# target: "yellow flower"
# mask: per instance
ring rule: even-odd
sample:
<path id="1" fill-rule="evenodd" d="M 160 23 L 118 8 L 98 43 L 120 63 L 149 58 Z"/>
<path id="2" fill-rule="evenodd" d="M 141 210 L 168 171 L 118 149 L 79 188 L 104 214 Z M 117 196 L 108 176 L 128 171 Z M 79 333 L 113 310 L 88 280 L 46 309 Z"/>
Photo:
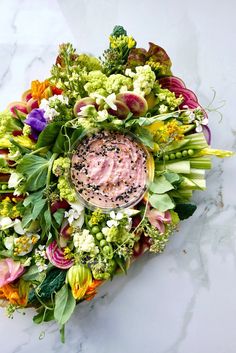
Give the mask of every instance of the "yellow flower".
<path id="1" fill-rule="evenodd" d="M 79 300 L 83 298 L 84 297 L 87 290 L 92 283 L 92 275 L 90 270 L 87 266 L 79 264 L 73 266 L 68 270 L 66 278 L 66 282 L 69 283 L 70 286 L 72 290 L 72 294 L 75 299 Z"/>

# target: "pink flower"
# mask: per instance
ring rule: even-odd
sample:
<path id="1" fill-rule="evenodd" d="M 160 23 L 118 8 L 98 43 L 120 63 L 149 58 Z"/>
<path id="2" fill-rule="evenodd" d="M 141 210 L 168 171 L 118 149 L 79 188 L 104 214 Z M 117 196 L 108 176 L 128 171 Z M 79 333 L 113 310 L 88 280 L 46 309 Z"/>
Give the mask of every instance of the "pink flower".
<path id="1" fill-rule="evenodd" d="M 155 209 L 150 209 L 149 207 L 146 214 L 148 219 L 152 226 L 156 227 L 160 232 L 160 233 L 164 233 L 165 231 L 165 223 L 170 223 L 171 221 L 171 215 L 169 211 L 163 212 L 161 212 Z"/>
<path id="2" fill-rule="evenodd" d="M 8 258 L 0 260 L 0 287 L 2 287 L 7 284 L 12 282 L 16 279 L 24 272 L 24 268 L 21 264 L 20 262 L 16 262 L 14 261 L 10 258 Z"/>

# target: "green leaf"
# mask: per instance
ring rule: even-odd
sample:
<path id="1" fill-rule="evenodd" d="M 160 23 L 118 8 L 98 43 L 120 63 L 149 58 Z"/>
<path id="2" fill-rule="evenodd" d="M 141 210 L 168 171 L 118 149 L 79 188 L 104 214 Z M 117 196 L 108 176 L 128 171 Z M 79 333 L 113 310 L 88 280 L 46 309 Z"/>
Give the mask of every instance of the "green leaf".
<path id="1" fill-rule="evenodd" d="M 53 212 L 53 216 L 56 221 L 56 223 L 60 226 L 64 217 L 65 209 L 58 209 L 54 214 Z"/>
<path id="2" fill-rule="evenodd" d="M 166 172 L 164 175 L 167 180 L 172 184 L 174 184 L 174 185 L 179 183 L 181 181 L 181 177 L 176 173 L 172 172 Z"/>
<path id="3" fill-rule="evenodd" d="M 164 194 L 164 193 L 173 189 L 174 189 L 173 185 L 165 178 L 166 177 L 162 175 L 160 176 L 155 178 L 153 182 L 151 183 L 150 187 L 150 191 L 154 192 L 152 193 Z"/>
<path id="4" fill-rule="evenodd" d="M 197 208 L 197 206 L 193 204 L 187 203 L 178 203 L 175 208 L 175 212 L 177 212 L 180 219 L 181 220 L 187 219 L 187 218 L 191 217 Z"/>
<path id="5" fill-rule="evenodd" d="M 33 204 L 33 205 L 39 200 L 42 198 L 42 190 L 35 192 L 30 194 L 29 196 L 24 199 L 23 204 L 26 207 L 31 204 Z"/>
<path id="6" fill-rule="evenodd" d="M 70 150 L 76 143 L 84 134 L 85 130 L 81 127 L 76 129 L 72 128 L 67 128 L 63 126 L 60 131 L 58 135 L 52 150 L 54 154 L 55 153 L 64 153 Z"/>
<path id="7" fill-rule="evenodd" d="M 27 179 L 26 183 L 26 187 L 28 191 L 35 191 L 42 187 L 46 185 L 46 180 L 48 168 L 50 164 L 50 160 L 44 158 L 36 155 L 25 155 L 20 161 L 16 169 L 16 171 L 23 174 Z"/>
<path id="8" fill-rule="evenodd" d="M 137 127 L 135 130 L 135 133 L 140 140 L 143 144 L 151 149 L 155 148 L 154 147 L 154 143 L 153 136 L 147 129 L 141 127 Z"/>
<path id="9" fill-rule="evenodd" d="M 71 291 L 66 284 L 60 289 L 60 291 L 56 293 L 55 300 L 55 304 L 54 315 L 55 319 L 59 324 L 63 326 L 69 319 L 73 313 L 76 305 L 76 302 L 71 292 Z"/>
<path id="10" fill-rule="evenodd" d="M 42 282 L 45 278 L 46 277 L 45 273 L 39 272 L 39 270 L 37 266 L 36 265 L 32 265 L 27 272 L 23 274 L 22 278 L 26 281 L 38 281 Z"/>
<path id="11" fill-rule="evenodd" d="M 43 307 L 38 310 L 38 314 L 33 317 L 33 322 L 36 324 L 41 324 L 43 322 L 48 322 L 54 320 L 54 314 L 53 310 L 50 310 L 44 307 Z"/>
<path id="12" fill-rule="evenodd" d="M 175 207 L 175 203 L 172 200 L 168 194 L 164 194 L 160 195 L 156 194 L 154 194 L 150 196 L 149 201 L 154 208 L 161 212 L 165 212 L 166 211 L 174 208 Z"/>
<path id="13" fill-rule="evenodd" d="M 39 134 L 39 137 L 36 145 L 36 149 L 46 146 L 50 146 L 53 145 L 60 131 L 62 124 L 62 122 L 55 122 L 47 125 L 43 131 Z"/>
<path id="14" fill-rule="evenodd" d="M 25 209 L 27 210 L 25 211 L 22 219 L 22 227 L 25 228 L 26 228 L 27 225 L 33 220 L 32 217 L 32 213 L 30 207 L 29 209 Z"/>
<path id="15" fill-rule="evenodd" d="M 35 220 L 43 209 L 46 204 L 47 200 L 45 199 L 41 199 L 39 200 L 34 204 L 32 214 L 32 219 Z"/>

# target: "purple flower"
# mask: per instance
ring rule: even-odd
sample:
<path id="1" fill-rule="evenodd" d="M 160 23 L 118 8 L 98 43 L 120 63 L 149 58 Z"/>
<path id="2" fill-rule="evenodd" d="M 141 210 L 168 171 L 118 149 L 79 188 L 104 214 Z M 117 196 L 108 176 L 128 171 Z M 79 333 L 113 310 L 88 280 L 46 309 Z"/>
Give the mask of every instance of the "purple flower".
<path id="1" fill-rule="evenodd" d="M 24 122 L 25 124 L 30 125 L 33 138 L 37 140 L 39 135 L 41 131 L 43 131 L 47 124 L 47 122 L 44 116 L 45 111 L 41 109 L 33 109 L 28 115 Z"/>

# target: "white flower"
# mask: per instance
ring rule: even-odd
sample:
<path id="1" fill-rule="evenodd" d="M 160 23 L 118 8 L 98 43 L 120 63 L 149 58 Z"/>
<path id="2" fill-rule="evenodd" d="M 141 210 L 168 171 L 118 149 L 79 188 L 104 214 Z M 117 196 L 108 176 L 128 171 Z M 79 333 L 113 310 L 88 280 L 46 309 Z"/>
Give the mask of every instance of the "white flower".
<path id="1" fill-rule="evenodd" d="M 14 226 L 14 230 L 17 234 L 21 235 L 25 234 L 25 232 L 22 226 L 22 222 L 18 219 L 15 219 Z"/>
<path id="2" fill-rule="evenodd" d="M 10 219 L 12 218 L 8 217 L 0 216 L 0 230 L 8 229 L 9 228 L 13 226 L 14 226 L 15 222 Z"/>
<path id="3" fill-rule="evenodd" d="M 5 246 L 7 250 L 13 250 L 14 244 L 14 236 L 8 236 L 10 237 L 6 237 L 3 242 L 4 242 L 4 246 Z"/>
<path id="4" fill-rule="evenodd" d="M 112 211 L 111 210 L 110 215 L 111 220 L 108 220 L 107 223 L 108 227 L 112 228 L 110 227 L 115 226 L 116 228 L 119 224 L 119 221 L 123 218 L 124 214 L 124 213 L 120 211 L 119 211 L 116 215 L 114 211 Z"/>
<path id="5" fill-rule="evenodd" d="M 98 115 L 97 113 L 98 117 L 97 120 L 100 122 L 104 121 L 108 118 L 108 114 L 107 110 L 103 109 L 105 110 L 98 111 Z"/>
<path id="6" fill-rule="evenodd" d="M 73 239 L 74 245 L 77 249 L 78 252 L 87 252 L 93 255 L 96 255 L 99 251 L 98 247 L 95 244 L 94 237 L 89 232 L 89 230 L 85 229 L 81 232 L 83 233 L 75 233 Z"/>
<path id="7" fill-rule="evenodd" d="M 23 179 L 24 178 L 22 174 L 16 172 L 12 172 L 8 181 L 8 188 L 16 188 Z"/>
<path id="8" fill-rule="evenodd" d="M 72 202 L 70 203 L 71 209 L 70 207 L 69 211 L 65 211 L 65 216 L 68 220 L 69 224 L 72 225 L 73 223 L 73 226 L 81 228 L 84 222 L 84 206 L 78 201 L 76 202 Z"/>
<path id="9" fill-rule="evenodd" d="M 99 105 L 104 101 L 111 109 L 116 110 L 117 110 L 117 106 L 115 105 L 116 95 L 113 93 L 106 97 L 103 96 L 95 92 L 90 94 L 91 97 L 96 99 L 96 103 Z"/>
<path id="10" fill-rule="evenodd" d="M 96 107 L 95 109 L 94 105 L 89 104 L 87 105 L 86 105 L 80 108 L 80 110 L 77 115 L 80 116 L 86 117 L 90 115 L 93 115 L 94 113 L 95 110 L 96 112 Z"/>

